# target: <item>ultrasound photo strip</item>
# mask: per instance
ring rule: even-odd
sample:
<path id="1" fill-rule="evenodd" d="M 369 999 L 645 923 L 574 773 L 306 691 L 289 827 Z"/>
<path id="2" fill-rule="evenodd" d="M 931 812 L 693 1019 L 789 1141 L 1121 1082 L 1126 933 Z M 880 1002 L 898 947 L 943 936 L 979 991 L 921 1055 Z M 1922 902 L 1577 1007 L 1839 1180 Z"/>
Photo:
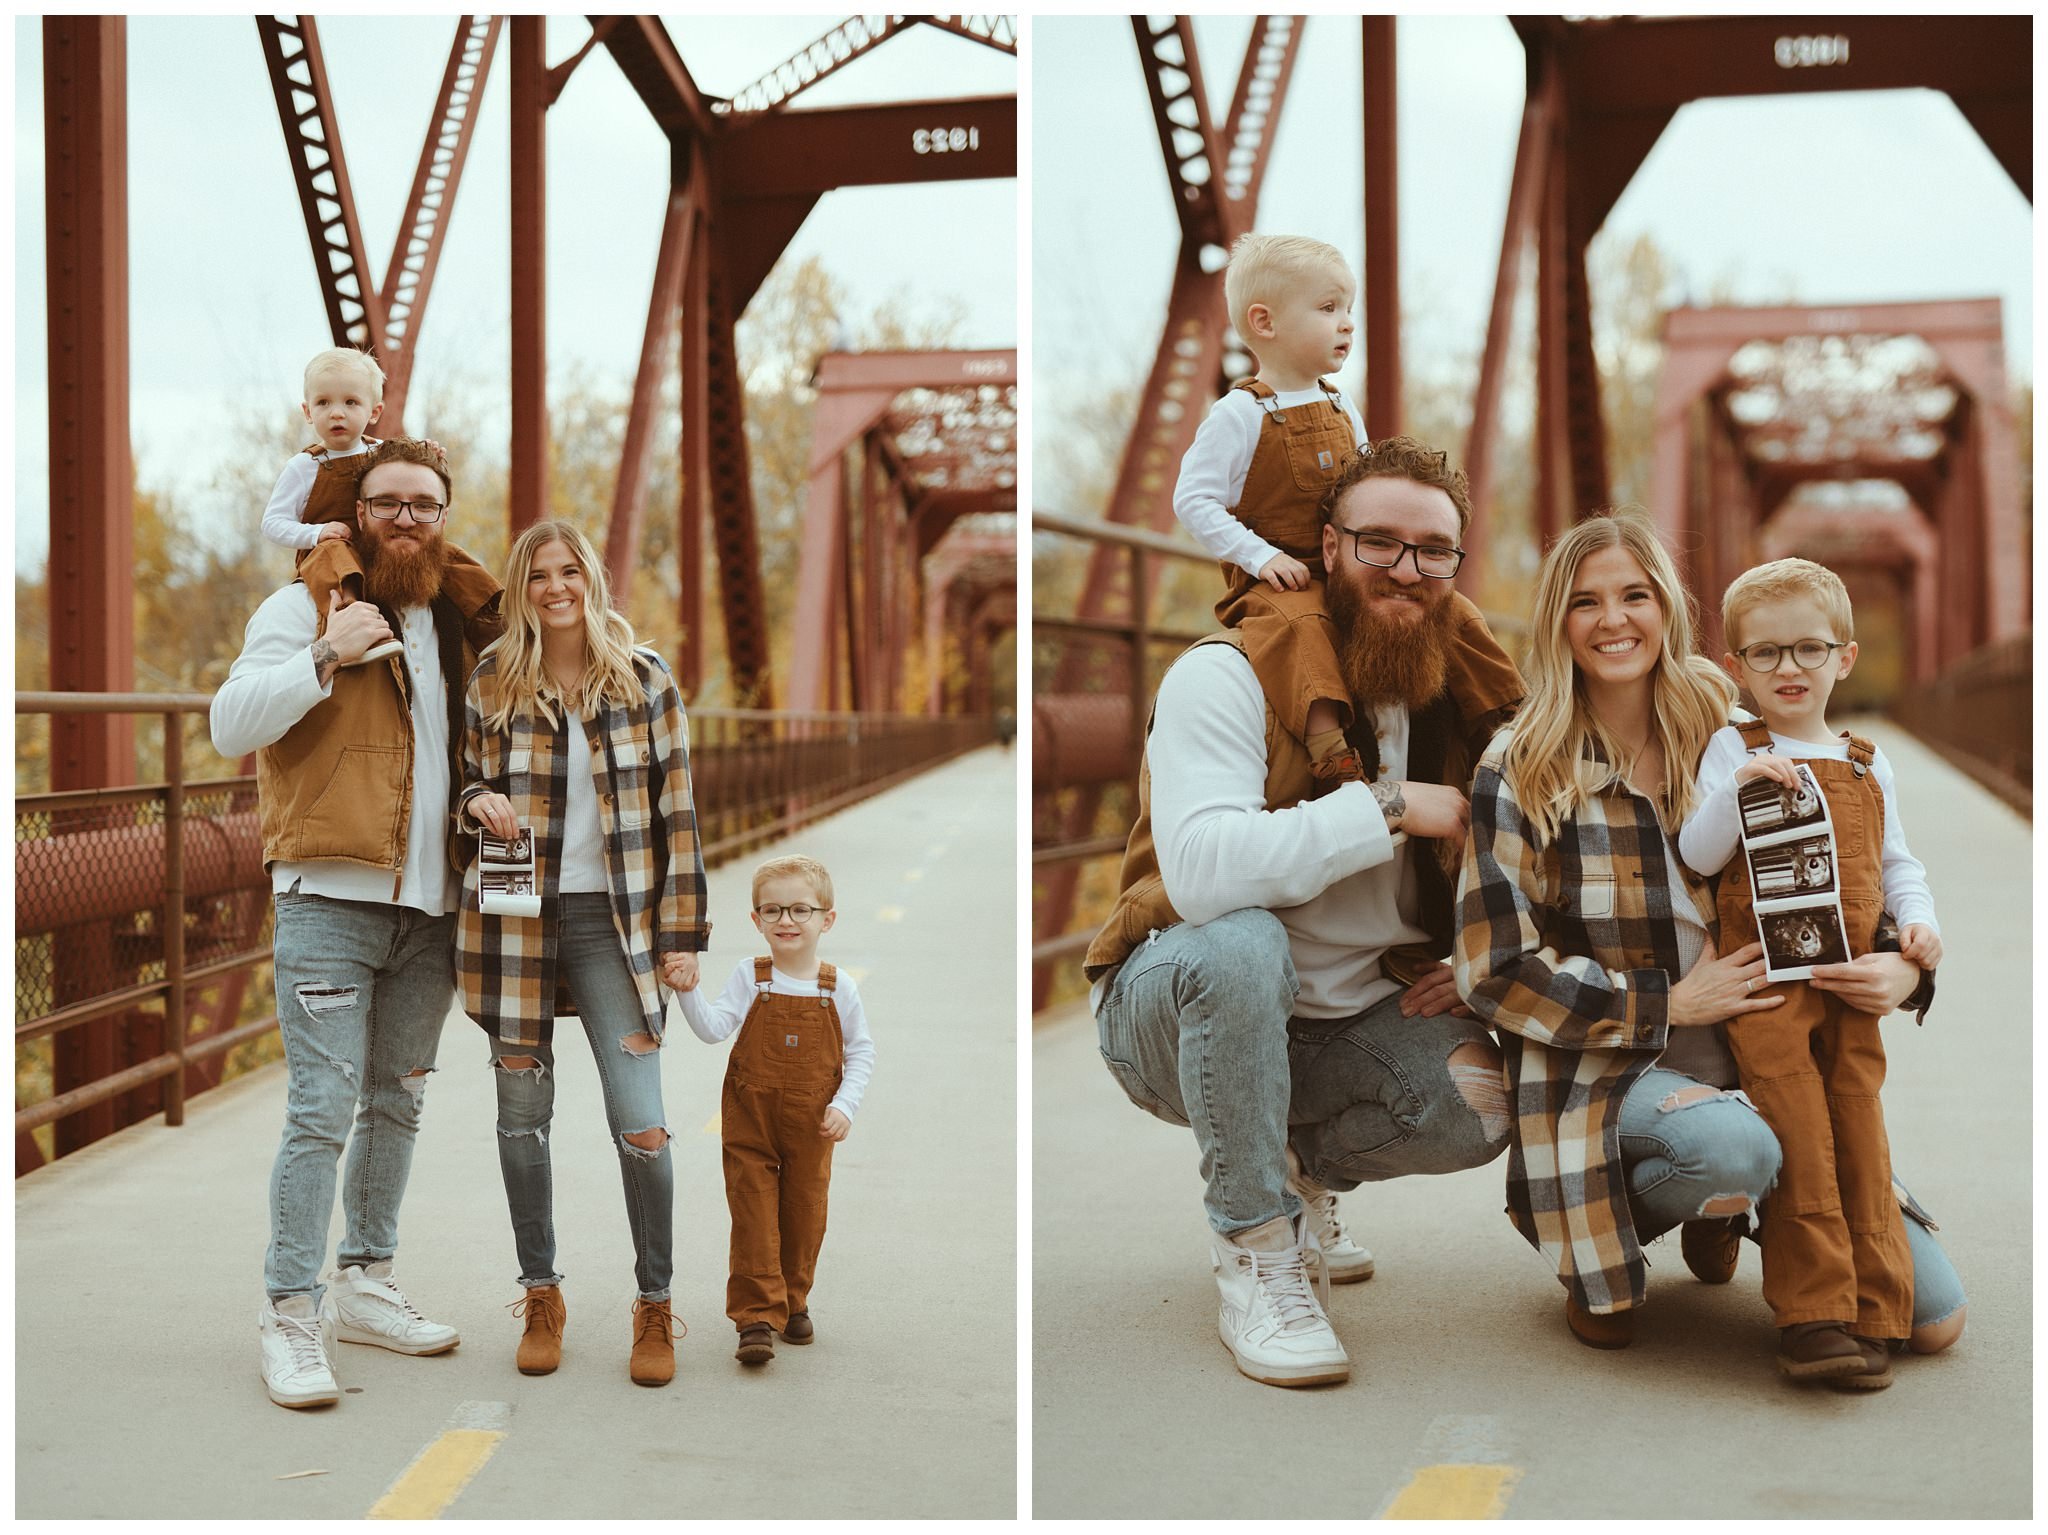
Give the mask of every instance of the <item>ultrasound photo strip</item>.
<path id="1" fill-rule="evenodd" d="M 1767 980 L 1806 979 L 1815 965 L 1845 962 L 1849 957 L 1838 895 L 1838 855 L 1826 800 L 1813 773 L 1804 764 L 1794 764 L 1801 784 L 1794 790 L 1768 778 L 1740 785 L 1738 799 L 1743 827 L 1743 849 L 1760 939 L 1764 947 Z"/>

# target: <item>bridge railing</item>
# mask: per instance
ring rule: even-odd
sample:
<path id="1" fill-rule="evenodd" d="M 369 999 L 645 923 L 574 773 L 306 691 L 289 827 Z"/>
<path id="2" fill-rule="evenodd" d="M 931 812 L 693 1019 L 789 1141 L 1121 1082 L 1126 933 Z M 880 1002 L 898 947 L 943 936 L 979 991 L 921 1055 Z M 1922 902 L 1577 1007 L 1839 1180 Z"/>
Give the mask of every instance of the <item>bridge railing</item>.
<path id="1" fill-rule="evenodd" d="M 1904 691 L 1890 709 L 1891 715 L 1931 749 L 2031 820 L 2033 697 L 2031 633 L 2027 633 L 1980 648 L 1958 661 L 1933 682 Z"/>
<path id="2" fill-rule="evenodd" d="M 59 1155 L 161 1109 L 169 1126 L 183 1123 L 186 1098 L 220 1082 L 226 1053 L 276 1031 L 275 1014 L 239 1022 L 249 988 L 266 991 L 271 906 L 254 777 L 186 779 L 185 720 L 210 708 L 210 694 L 16 694 L 16 715 L 155 714 L 163 723 L 163 782 L 17 796 L 15 809 L 17 1174 L 45 1161 L 35 1130 L 83 1114 L 89 1116 L 53 1142 Z M 716 865 L 995 738 L 988 717 L 691 710 L 693 794 L 706 863 Z M 50 1089 L 40 1092 L 43 1064 L 49 1065 Z"/>

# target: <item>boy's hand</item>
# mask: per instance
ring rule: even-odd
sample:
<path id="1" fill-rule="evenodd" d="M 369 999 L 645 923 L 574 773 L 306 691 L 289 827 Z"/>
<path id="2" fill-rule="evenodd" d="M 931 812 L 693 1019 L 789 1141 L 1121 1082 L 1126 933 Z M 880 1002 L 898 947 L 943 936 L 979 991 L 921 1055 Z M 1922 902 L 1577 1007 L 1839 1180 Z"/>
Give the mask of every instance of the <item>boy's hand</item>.
<path id="1" fill-rule="evenodd" d="M 1791 759 L 1773 754 L 1751 755 L 1735 774 L 1735 783 L 1740 784 L 1766 778 L 1772 779 L 1789 788 L 1796 789 L 1802 785 L 1795 765 Z"/>
<path id="2" fill-rule="evenodd" d="M 685 951 L 666 955 L 661 958 L 662 979 L 671 990 L 683 992 L 695 989 L 699 980 L 699 962 L 697 954 Z"/>
<path id="3" fill-rule="evenodd" d="M 347 524 L 337 521 L 331 521 L 322 525 L 317 541 L 341 540 L 352 541 L 351 531 Z"/>
<path id="4" fill-rule="evenodd" d="M 828 1108 L 820 1124 L 819 1133 L 823 1137 L 836 1142 L 845 1140 L 850 1132 L 850 1121 L 844 1113 L 835 1108 Z"/>
<path id="5" fill-rule="evenodd" d="M 1310 584 L 1311 578 L 1307 566 L 1301 561 L 1284 553 L 1279 553 L 1261 569 L 1258 577 L 1275 590 L 1305 590 Z"/>
<path id="6" fill-rule="evenodd" d="M 1901 934 L 1901 954 L 1925 970 L 1936 969 L 1944 950 L 1938 933 L 1927 924 L 1913 923 L 1904 928 Z"/>

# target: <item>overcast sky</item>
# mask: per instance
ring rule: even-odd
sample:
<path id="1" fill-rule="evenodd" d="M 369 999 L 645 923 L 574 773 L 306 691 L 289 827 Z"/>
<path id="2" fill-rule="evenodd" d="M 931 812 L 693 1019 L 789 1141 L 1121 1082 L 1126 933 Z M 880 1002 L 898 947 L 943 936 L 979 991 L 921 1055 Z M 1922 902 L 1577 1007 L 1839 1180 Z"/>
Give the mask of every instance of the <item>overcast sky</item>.
<path id="1" fill-rule="evenodd" d="M 331 342 L 256 27 L 246 16 L 131 19 L 128 29 L 132 431 L 142 483 L 187 488 L 205 482 L 224 447 L 226 417 L 264 399 L 295 410 L 305 359 Z M 551 373 L 572 365 L 629 393 L 642 337 L 668 182 L 667 143 L 602 48 L 587 57 L 548 116 L 548 360 Z M 919 313 L 964 310 L 966 346 L 1016 346 L 1017 181 L 997 179 L 836 191 L 823 197 L 784 258 L 818 255 L 863 309 L 897 297 Z M 320 17 L 319 32 L 365 241 L 378 281 L 395 236 L 454 30 L 453 18 Z M 507 39 L 502 34 L 420 336 L 413 386 L 416 396 L 453 368 L 472 380 L 504 379 L 509 368 Z M 16 564 L 38 564 L 47 544 L 47 422 L 41 23 L 15 21 Z M 985 46 L 920 26 L 893 38 L 804 95 L 804 107 L 1017 91 L 1017 61 Z M 704 91 L 729 96 L 825 32 L 840 16 L 748 17 L 664 17 L 679 52 Z M 590 35 L 582 19 L 556 18 L 548 27 L 548 60 L 559 63 Z"/>
<path id="2" fill-rule="evenodd" d="M 1912 91 L 1763 97 L 1698 103 L 1680 110 L 1610 215 L 1607 229 L 1625 237 L 1648 232 L 1689 276 L 1695 300 L 1724 278 L 1743 302 L 1829 303 L 1996 297 L 2004 302 L 2009 369 L 2032 377 L 2032 207 L 1944 94 Z M 1142 381 L 1159 337 L 1179 234 L 1130 22 L 1120 18 L 1040 18 L 1033 27 L 1033 383 L 1047 429 L 1058 426 L 1051 400 L 1079 396 L 1107 381 Z M 1402 17 L 1397 32 L 1401 278 L 1404 306 L 1419 317 L 1403 339 L 1409 368 L 1425 367 L 1437 348 L 1476 355 L 1484 339 L 1523 99 L 1523 50 L 1507 20 L 1494 17 Z M 1363 261 L 1359 30 L 1354 18 L 1319 16 L 1307 22 L 1259 204 L 1259 228 L 1322 237 Z M 1222 123 L 1251 28 L 1248 17 L 1199 17 L 1195 32 L 1215 122 Z M 1339 378 L 1355 394 L 1363 384 L 1362 347 Z M 1042 477 L 1034 494 L 1044 507 L 1060 487 Z"/>

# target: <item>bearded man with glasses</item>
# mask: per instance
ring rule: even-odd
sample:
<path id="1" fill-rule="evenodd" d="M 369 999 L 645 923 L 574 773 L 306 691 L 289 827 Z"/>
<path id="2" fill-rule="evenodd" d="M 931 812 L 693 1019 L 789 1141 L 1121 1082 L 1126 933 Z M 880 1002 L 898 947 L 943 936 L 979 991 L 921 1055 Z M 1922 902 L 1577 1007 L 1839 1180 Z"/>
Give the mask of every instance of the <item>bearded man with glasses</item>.
<path id="1" fill-rule="evenodd" d="M 1440 453 L 1398 436 L 1364 449 L 1344 466 L 1322 500 L 1322 556 L 1337 659 L 1359 714 L 1348 735 L 1365 775 L 1316 796 L 1307 745 L 1288 731 L 1234 631 L 1204 639 L 1174 663 L 1160 686 L 1145 744 L 1138 817 L 1123 865 L 1124 890 L 1086 958 L 1103 1057 L 1128 1097 L 1158 1117 L 1193 1130 L 1200 1152 L 1220 1300 L 1219 1336 L 1243 1374 L 1270 1385 L 1299 1386 L 1348 1379 L 1350 1363 L 1327 1318 L 1324 1280 L 1365 1280 L 1375 1261 L 1338 1221 L 1336 1195 L 1363 1182 L 1483 1165 L 1505 1148 L 1508 1127 L 1499 1051 L 1459 1001 L 1446 960 L 1453 936 L 1452 875 L 1463 852 L 1470 767 L 1524 694 L 1519 674 L 1470 604 L 1452 600 L 1470 508 L 1465 478 Z"/>
<path id="2" fill-rule="evenodd" d="M 447 853 L 452 789 L 459 781 L 463 682 L 500 629 L 498 584 L 471 561 L 457 584 L 443 535 L 452 481 L 438 445 L 394 438 L 365 453 L 357 491 L 365 601 L 354 602 L 309 560 L 292 584 L 269 596 L 247 623 L 243 649 L 211 706 L 212 742 L 223 757 L 257 754 L 263 854 L 275 897 L 274 960 L 277 1012 L 288 1065 L 286 1119 L 271 1179 L 265 1303 L 259 1315 L 259 1368 L 273 1402 L 294 1408 L 338 1402 L 332 1351 L 337 1338 L 414 1355 L 443 1353 L 460 1341 L 455 1328 L 423 1318 L 394 1281 L 397 1226 L 428 1077 L 455 993 L 452 951 L 458 890 Z M 330 1285 L 320 1275 L 345 1142 L 344 1233 Z"/>

